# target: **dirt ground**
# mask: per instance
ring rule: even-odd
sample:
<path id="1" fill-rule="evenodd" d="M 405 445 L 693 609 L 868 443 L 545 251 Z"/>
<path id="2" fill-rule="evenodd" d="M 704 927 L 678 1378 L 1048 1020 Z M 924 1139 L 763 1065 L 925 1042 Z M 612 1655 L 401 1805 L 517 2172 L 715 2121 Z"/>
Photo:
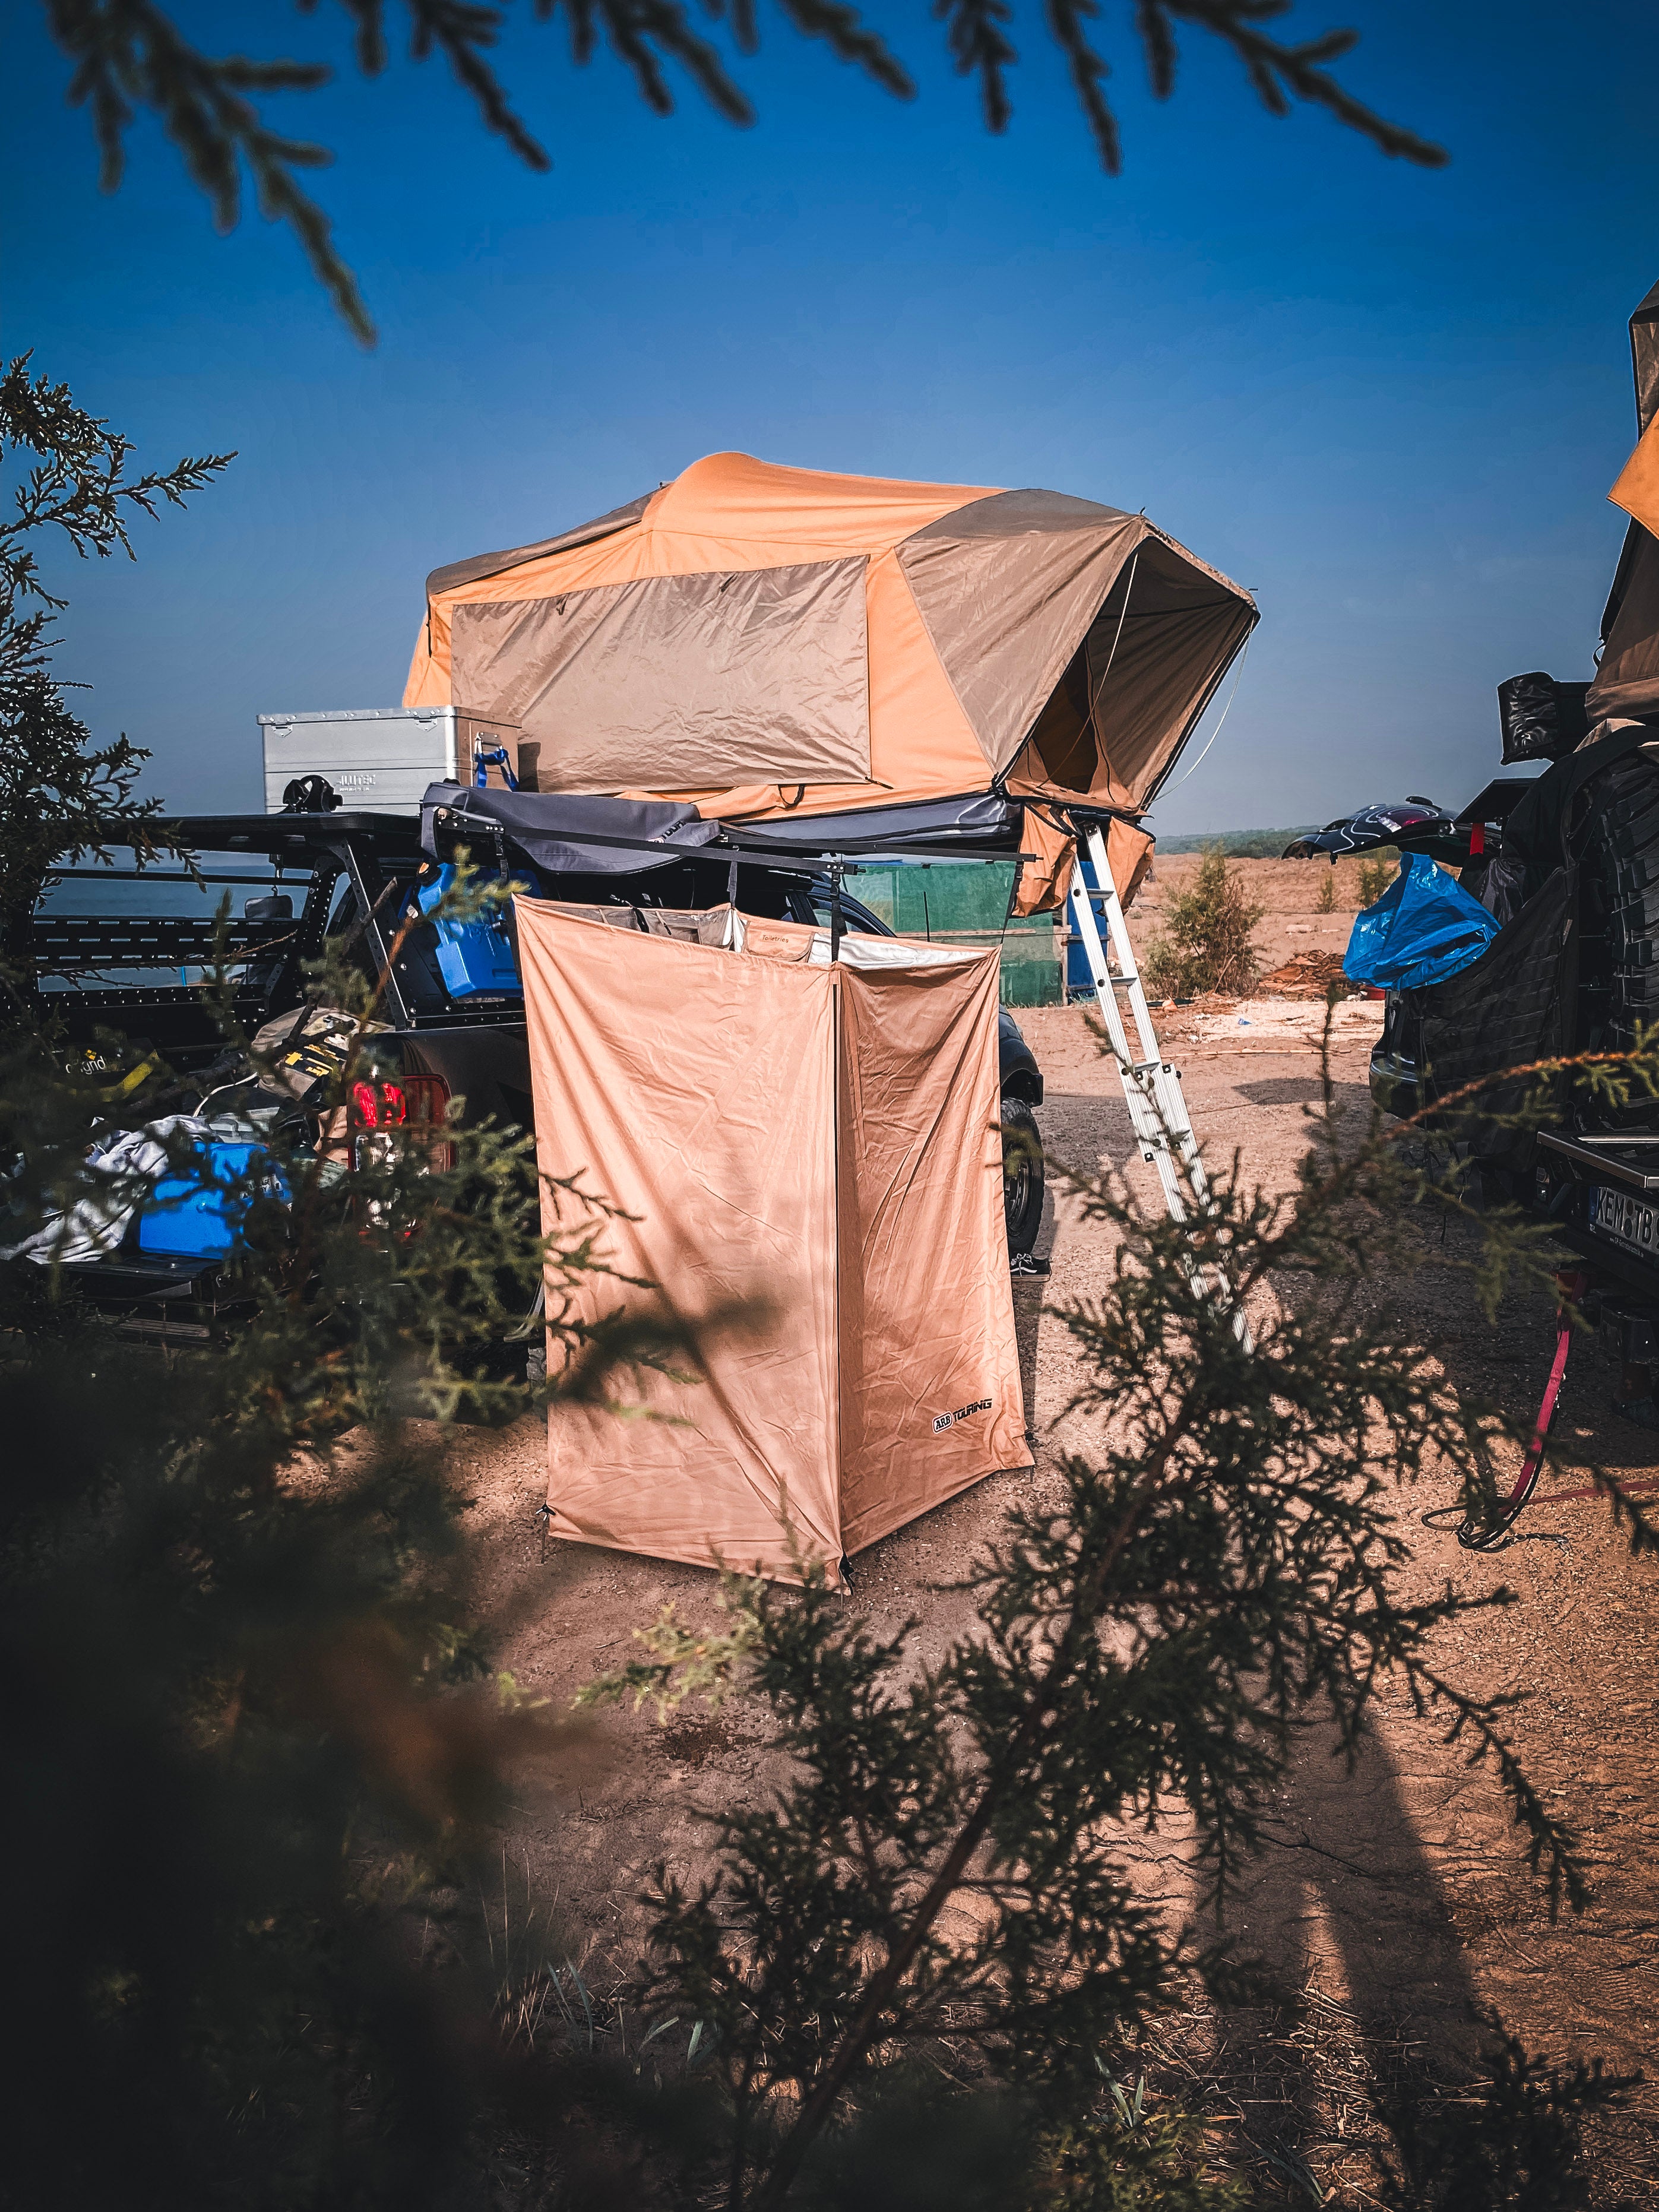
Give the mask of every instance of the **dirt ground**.
<path id="1" fill-rule="evenodd" d="M 1387 1695 L 1355 1780 L 1311 1741 L 1275 1817 L 1273 1845 L 1236 1931 L 1305 1997 L 1302 2014 L 1188 2015 L 1152 2046 L 1160 2080 L 1179 2088 L 1192 2071 L 1219 2082 L 1239 2153 L 1268 2196 L 1358 2206 L 1376 2203 L 1376 2100 L 1452 2091 L 1468 2076 L 1493 2020 L 1563 2064 L 1598 2057 L 1620 2073 L 1650 2067 L 1659 2002 L 1659 1910 L 1650 1855 L 1659 1845 L 1659 1567 L 1632 1560 L 1600 1504 L 1559 1484 L 1524 1516 L 1518 1540 L 1495 1556 L 1469 1554 L 1418 1516 L 1444 1500 L 1426 1492 L 1401 1498 L 1415 1583 L 1477 1592 L 1507 1584 L 1518 1601 L 1445 1637 L 1444 1671 L 1473 1690 L 1523 1692 L 1513 1737 L 1540 1789 L 1581 1837 L 1595 1884 L 1589 1909 L 1552 1922 L 1492 1780 Z M 618 1711 L 599 1723 L 601 1757 L 566 1795 L 531 1805 L 507 1839 L 507 1852 L 563 1916 L 598 1986 L 618 1984 L 639 1948 L 640 1893 L 659 1858 L 685 1872 L 707 1863 L 700 1808 L 763 1793 L 778 1771 L 761 1712 L 739 1699 L 715 1715 L 691 1707 L 668 1724 Z M 526 1690 L 561 1702 L 629 1654 L 631 1633 L 670 1599 L 693 1621 L 711 1617 L 712 1576 L 685 1566 L 554 1542 L 543 1559 L 532 1513 L 544 1494 L 544 1437 L 528 1421 L 505 1433 L 466 1432 L 456 1447 L 482 1540 L 480 1596 L 496 1620 L 499 1660 Z M 923 1650 L 934 1653 L 968 1621 L 966 1601 L 934 1586 L 954 1577 L 1025 1489 L 1054 1486 L 1058 1419 L 1073 1385 L 1073 1344 L 1054 1309 L 1105 1286 L 1111 1244 L 1051 1198 L 1041 1243 L 1052 1275 L 1015 1284 L 1029 1418 L 1039 1437 L 1035 1472 L 998 1475 L 857 1557 L 850 1602 L 879 1630 L 919 1614 Z M 1164 1017 L 1200 1139 L 1216 1154 L 1239 1149 L 1253 1177 L 1282 1185 L 1304 1142 L 1304 1109 L 1318 1095 L 1311 1036 L 1322 1008 L 1263 1000 L 1238 1008 Z M 1042 1135 L 1055 1158 L 1090 1170 L 1110 1163 L 1140 1178 L 1121 1091 L 1075 1007 L 1021 1012 L 1047 1082 Z M 1408 1291 L 1452 1342 L 1471 1383 L 1527 1413 L 1536 1407 L 1553 1343 L 1547 1310 L 1517 1297 L 1486 1328 L 1455 1273 L 1456 1226 Z M 1590 2202 L 1642 2205 L 1659 2198 L 1659 2089 L 1650 2083 L 1591 2131 Z M 1573 1437 L 1632 1481 L 1659 1483 L 1659 1439 L 1612 1412 L 1614 1375 L 1581 1346 L 1570 1370 L 1560 1419 Z M 1284 876 L 1264 964 L 1309 945 L 1341 946 L 1352 909 L 1321 918 L 1312 909 L 1322 867 L 1254 863 Z M 1364 1106 L 1366 1057 L 1382 1008 L 1357 1000 L 1341 1008 L 1334 1066 L 1346 1099 Z M 1183 1911 L 1191 1887 L 1177 1839 L 1133 1842 L 1150 1892 Z"/>

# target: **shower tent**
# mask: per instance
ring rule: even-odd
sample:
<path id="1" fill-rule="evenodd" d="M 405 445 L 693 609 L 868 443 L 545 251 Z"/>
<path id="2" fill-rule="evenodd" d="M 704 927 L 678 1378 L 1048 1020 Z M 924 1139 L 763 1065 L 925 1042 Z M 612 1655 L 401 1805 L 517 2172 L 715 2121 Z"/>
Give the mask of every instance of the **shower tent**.
<path id="1" fill-rule="evenodd" d="M 683 922 L 684 939 L 610 927 L 545 902 L 519 899 L 516 910 L 533 1079 L 538 1161 L 544 1178 L 574 1178 L 619 1208 L 600 1239 L 611 1273 L 581 1276 L 570 1294 L 578 1321 L 621 1312 L 694 1325 L 699 1340 L 693 1380 L 654 1372 L 612 1393 L 665 1419 L 617 1420 L 612 1410 L 556 1402 L 550 1415 L 549 1524 L 558 1535 L 665 1558 L 793 1577 L 815 1561 L 838 1581 L 841 1559 L 997 1469 L 1030 1466 L 1003 1221 L 995 954 L 878 939 L 846 938 L 833 964 L 825 933 L 720 909 Z M 547 1182 L 547 1229 L 558 1230 L 560 1196 Z"/>
<path id="2" fill-rule="evenodd" d="M 1060 903 L 1068 878 L 1069 837 L 1058 805 L 1085 805 L 1118 817 L 1112 870 L 1134 870 L 1149 842 L 1135 829 L 1257 617 L 1251 596 L 1139 515 L 1054 492 L 906 483 L 781 467 L 730 452 L 704 458 L 656 491 L 562 535 L 434 571 L 405 693 L 406 706 L 451 703 L 514 728 L 539 790 L 679 799 L 707 817 L 759 825 L 877 808 L 887 816 L 983 807 L 988 793 L 1024 807 L 1012 833 L 1039 860 L 1021 882 L 1024 911 Z"/>

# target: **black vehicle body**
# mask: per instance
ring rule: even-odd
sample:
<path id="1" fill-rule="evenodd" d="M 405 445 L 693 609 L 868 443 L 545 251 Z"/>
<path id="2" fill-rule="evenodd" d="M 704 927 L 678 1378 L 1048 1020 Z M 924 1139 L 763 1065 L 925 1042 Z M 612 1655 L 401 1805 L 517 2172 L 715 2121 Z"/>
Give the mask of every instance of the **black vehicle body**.
<path id="1" fill-rule="evenodd" d="M 217 930 L 206 899 L 233 894 L 229 938 L 234 1021 L 246 1035 L 303 1004 L 307 965 L 339 939 L 370 975 L 386 977 L 377 1058 L 395 1072 L 440 1079 L 465 1118 L 531 1130 L 534 1110 L 522 1000 L 517 994 L 453 999 L 440 972 L 433 925 L 417 921 L 397 944 L 419 878 L 434 857 L 416 817 L 343 811 L 179 817 L 148 825 L 155 840 L 195 856 L 195 878 L 175 860 L 148 866 L 64 868 L 31 925 L 40 1008 L 52 1018 L 68 1060 L 107 1077 L 113 1093 L 126 1073 L 154 1057 L 180 1079 L 173 1110 L 191 1110 L 211 1091 L 224 1040 L 198 983 L 163 979 L 214 962 Z M 131 1234 L 119 1254 L 70 1266 L 87 1297 L 164 1334 L 208 1335 L 228 1304 L 219 1264 L 140 1255 Z M 665 861 L 607 852 L 605 872 L 540 872 L 508 842 L 502 856 L 511 872 L 542 895 L 579 904 L 617 902 L 646 908 L 708 908 L 728 896 L 731 854 L 700 848 Z M 785 853 L 742 863 L 738 902 L 747 914 L 827 927 L 836 896 L 844 931 L 890 936 L 895 933 L 843 887 L 836 891 L 813 857 Z M 1005 1125 L 1035 1134 L 1030 1110 L 1042 1101 L 1042 1075 L 1014 1020 L 1001 1010 L 999 1042 Z M 1041 1211 L 1042 1182 L 1012 1180 L 1009 1228 L 1014 1249 L 1030 1249 Z M 155 914 L 155 886 L 204 884 L 193 915 Z M 85 883 L 100 887 L 89 898 L 117 910 L 90 914 L 59 910 Z"/>
<path id="2" fill-rule="evenodd" d="M 1391 845 L 1428 851 L 1433 841 L 1455 830 L 1455 818 L 1430 800 L 1416 795 L 1399 802 L 1376 802 L 1327 824 L 1323 829 L 1292 840 L 1280 856 L 1285 859 L 1328 858 L 1334 866 L 1339 858 Z M 1459 858 L 1467 848 L 1466 839 L 1455 853 Z M 1452 857 L 1436 853 L 1433 857 Z"/>
<path id="3" fill-rule="evenodd" d="M 1501 1071 L 1577 1054 L 1629 1051 L 1659 1016 L 1659 720 L 1626 726 L 1561 759 L 1541 779 L 1495 781 L 1459 817 L 1480 833 L 1466 842 L 1461 879 L 1504 925 L 1479 959 L 1438 986 L 1387 994 L 1383 1031 L 1370 1057 L 1370 1094 L 1385 1113 L 1403 1117 L 1428 1110 L 1453 1092 L 1485 1082 L 1447 1135 L 1471 1154 L 1485 1196 L 1518 1204 L 1607 1275 L 1623 1302 L 1659 1307 L 1659 1101 L 1638 1093 L 1622 1108 L 1560 1080 L 1555 1124 L 1530 1132 L 1507 1121 L 1522 1108 L 1534 1079 L 1490 1084 Z"/>

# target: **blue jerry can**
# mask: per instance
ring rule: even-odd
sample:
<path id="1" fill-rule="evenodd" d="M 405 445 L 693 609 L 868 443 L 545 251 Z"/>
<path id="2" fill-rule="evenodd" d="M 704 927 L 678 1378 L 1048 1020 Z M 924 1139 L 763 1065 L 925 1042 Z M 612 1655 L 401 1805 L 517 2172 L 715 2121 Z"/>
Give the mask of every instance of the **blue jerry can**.
<path id="1" fill-rule="evenodd" d="M 522 995 L 522 986 L 506 928 L 501 922 L 483 920 L 464 922 L 440 919 L 435 924 L 437 960 L 442 981 L 452 999 L 459 1000 L 483 994 Z M 417 894 L 422 912 L 429 915 L 453 885 L 456 871 L 447 865 Z"/>

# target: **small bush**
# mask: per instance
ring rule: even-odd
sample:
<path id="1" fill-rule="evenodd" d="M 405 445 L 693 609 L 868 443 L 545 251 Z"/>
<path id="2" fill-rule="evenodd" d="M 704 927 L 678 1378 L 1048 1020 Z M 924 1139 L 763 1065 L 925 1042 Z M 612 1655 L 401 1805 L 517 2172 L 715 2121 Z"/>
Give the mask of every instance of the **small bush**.
<path id="1" fill-rule="evenodd" d="M 1362 863 L 1358 873 L 1358 895 L 1361 908 L 1370 907 L 1380 898 L 1394 879 L 1398 869 L 1398 853 L 1394 848 L 1382 848 L 1370 860 Z"/>
<path id="2" fill-rule="evenodd" d="M 1328 870 L 1322 880 L 1315 909 L 1321 914 L 1328 914 L 1334 911 L 1334 870 Z"/>
<path id="3" fill-rule="evenodd" d="M 1146 981 L 1155 997 L 1189 998 L 1215 990 L 1241 994 L 1254 983 L 1259 972 L 1250 934 L 1266 908 L 1248 901 L 1219 845 L 1206 851 L 1191 890 L 1171 896 L 1166 914 L 1166 934 L 1152 941 L 1145 960 Z"/>

